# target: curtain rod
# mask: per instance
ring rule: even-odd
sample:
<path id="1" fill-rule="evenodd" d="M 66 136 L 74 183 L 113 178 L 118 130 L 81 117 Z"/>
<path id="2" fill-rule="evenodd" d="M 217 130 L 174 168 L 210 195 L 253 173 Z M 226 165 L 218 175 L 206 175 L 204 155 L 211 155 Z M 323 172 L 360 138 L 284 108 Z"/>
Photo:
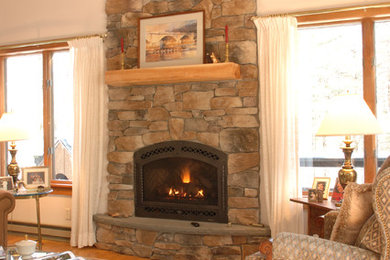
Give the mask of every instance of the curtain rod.
<path id="1" fill-rule="evenodd" d="M 325 14 L 329 13 L 340 12 L 353 11 L 365 9 L 375 8 L 379 8 L 390 7 L 390 3 L 385 3 L 381 4 L 365 5 L 349 7 L 341 8 L 324 9 L 307 11 L 289 13 L 277 14 L 268 15 L 264 16 L 259 16 L 259 18 L 262 17 L 270 17 L 282 15 L 286 15 L 298 17 L 300 16 L 313 15 Z M 256 17 L 252 17 L 252 19 L 254 18 L 258 18 Z"/>
<path id="2" fill-rule="evenodd" d="M 66 38 L 62 38 L 58 39 L 48 40 L 36 42 L 25 43 L 15 44 L 0 46 L 0 50 L 9 49 L 19 48 L 28 47 L 32 47 L 36 46 L 49 44 L 62 43 L 72 40 L 89 38 L 96 37 L 106 38 L 107 37 L 107 33 L 102 33 L 104 34 L 95 34 L 91 35 L 77 36 Z"/>

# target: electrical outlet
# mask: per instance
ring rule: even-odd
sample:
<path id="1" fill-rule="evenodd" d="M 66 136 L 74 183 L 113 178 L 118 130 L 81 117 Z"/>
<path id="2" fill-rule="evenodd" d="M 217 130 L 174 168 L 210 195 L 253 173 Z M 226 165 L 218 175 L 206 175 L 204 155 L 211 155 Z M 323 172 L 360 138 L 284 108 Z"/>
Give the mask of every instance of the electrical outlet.
<path id="1" fill-rule="evenodd" d="M 70 208 L 65 208 L 65 220 L 71 220 L 71 212 Z"/>

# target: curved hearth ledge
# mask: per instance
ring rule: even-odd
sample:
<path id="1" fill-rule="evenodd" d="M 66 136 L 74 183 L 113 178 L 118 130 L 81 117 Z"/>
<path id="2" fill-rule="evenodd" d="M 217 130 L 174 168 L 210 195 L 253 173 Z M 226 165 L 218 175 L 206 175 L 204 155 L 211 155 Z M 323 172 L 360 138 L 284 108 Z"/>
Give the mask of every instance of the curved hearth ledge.
<path id="1" fill-rule="evenodd" d="M 120 253 L 155 259 L 170 259 L 170 256 L 175 256 L 190 257 L 198 259 L 211 259 L 212 256 L 236 257 L 243 260 L 245 257 L 258 251 L 259 244 L 270 237 L 270 227 L 244 226 L 245 225 L 203 222 L 164 219 L 135 217 L 123 218 L 116 218 L 106 215 L 98 214 L 94 216 L 94 220 L 97 225 L 97 241 L 96 246 L 101 249 L 112 250 Z M 199 227 L 192 226 L 192 222 L 199 223 Z"/>

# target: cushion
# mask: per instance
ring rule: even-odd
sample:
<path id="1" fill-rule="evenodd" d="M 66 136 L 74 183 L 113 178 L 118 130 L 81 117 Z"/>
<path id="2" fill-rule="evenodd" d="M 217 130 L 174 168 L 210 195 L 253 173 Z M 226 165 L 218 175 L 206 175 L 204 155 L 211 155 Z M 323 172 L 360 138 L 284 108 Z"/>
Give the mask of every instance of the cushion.
<path id="1" fill-rule="evenodd" d="M 371 250 L 381 255 L 382 249 L 383 244 L 384 246 L 384 242 L 379 222 L 377 219 L 375 214 L 373 214 L 367 221 L 363 226 L 357 238 L 355 246 Z"/>
<path id="2" fill-rule="evenodd" d="M 362 227 L 369 218 L 373 215 L 372 200 L 372 184 L 366 184 L 348 183 L 344 191 L 344 199 L 334 226 L 332 231 L 330 240 L 339 242 L 351 245 L 354 245 Z"/>
<path id="3" fill-rule="evenodd" d="M 390 167 L 390 155 L 384 162 L 381 166 L 379 170 L 378 171 L 377 175 L 378 175 L 384 170 L 389 167 Z"/>

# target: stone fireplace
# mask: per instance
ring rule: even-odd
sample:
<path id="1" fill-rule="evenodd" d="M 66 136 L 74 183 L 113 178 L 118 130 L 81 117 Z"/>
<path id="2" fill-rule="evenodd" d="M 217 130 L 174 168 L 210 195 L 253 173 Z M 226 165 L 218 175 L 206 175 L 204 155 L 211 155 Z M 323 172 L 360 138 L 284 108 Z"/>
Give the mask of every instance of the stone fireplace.
<path id="1" fill-rule="evenodd" d="M 167 0 L 135 1 L 107 0 L 106 4 L 108 37 L 106 41 L 107 70 L 120 70 L 120 41 L 123 36 L 125 43 L 125 69 L 136 68 L 138 47 L 137 22 L 139 17 L 166 14 L 200 9 L 205 10 L 205 41 L 206 53 L 214 52 L 222 61 L 225 52 L 224 33 L 225 25 L 229 26 L 230 61 L 240 65 L 241 78 L 237 80 L 227 80 L 144 85 L 109 86 L 109 122 L 110 140 L 108 157 L 109 189 L 107 214 L 94 216 L 97 227 L 97 247 L 122 253 L 155 259 L 241 259 L 258 250 L 259 242 L 270 235 L 269 228 L 262 226 L 260 218 L 259 177 L 260 142 L 258 133 L 260 124 L 258 116 L 258 70 L 256 48 L 256 29 L 250 18 L 256 14 L 256 0 L 231 0 L 173 1 Z M 186 168 L 190 168 L 190 183 L 186 179 Z M 217 156 L 222 163 L 215 163 Z"/>
<path id="2" fill-rule="evenodd" d="M 135 216 L 145 217 L 164 218 L 228 223 L 227 210 L 227 155 L 224 153 L 212 147 L 198 143 L 187 141 L 168 141 L 142 148 L 134 154 L 135 196 Z"/>

